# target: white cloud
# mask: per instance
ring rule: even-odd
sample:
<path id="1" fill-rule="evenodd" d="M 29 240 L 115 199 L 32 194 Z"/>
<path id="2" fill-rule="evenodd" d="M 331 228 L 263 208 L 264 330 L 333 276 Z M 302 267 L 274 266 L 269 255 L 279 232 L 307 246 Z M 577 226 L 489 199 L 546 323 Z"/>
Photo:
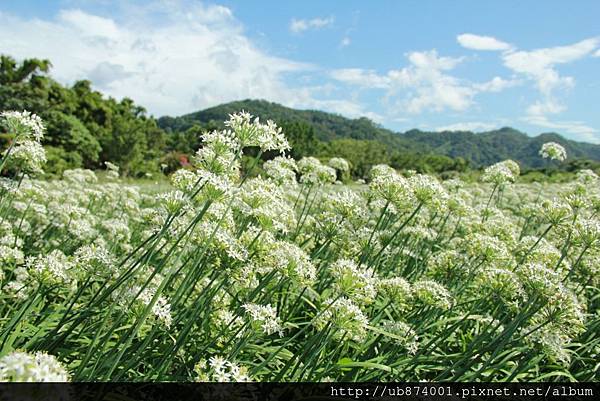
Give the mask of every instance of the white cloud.
<path id="1" fill-rule="evenodd" d="M 489 81 L 482 83 L 472 85 L 476 89 L 483 92 L 500 92 L 506 89 L 519 85 L 521 83 L 518 79 L 513 79 L 507 80 L 497 76 Z"/>
<path id="2" fill-rule="evenodd" d="M 589 38 L 567 46 L 563 46 L 548 48 L 543 48 L 530 51 L 513 51 L 504 53 L 502 57 L 506 67 L 535 81 L 538 89 L 544 96 L 551 96 L 553 90 L 563 87 L 566 88 L 574 86 L 574 78 L 560 76 L 558 72 L 554 67 L 558 64 L 570 63 L 584 57 L 594 51 L 600 43 L 599 39 L 595 38 Z"/>
<path id="3" fill-rule="evenodd" d="M 458 42 L 464 47 L 477 50 L 503 50 L 501 57 L 505 66 L 514 72 L 523 76 L 527 79 L 534 81 L 537 88 L 542 96 L 542 100 L 538 100 L 528 108 L 528 114 L 533 115 L 554 114 L 566 109 L 555 96 L 556 90 L 574 87 L 575 79 L 569 76 L 561 76 L 557 70 L 556 65 L 569 63 L 580 59 L 596 51 L 595 56 L 600 53 L 597 49 L 600 44 L 600 38 L 589 38 L 570 45 L 536 49 L 531 51 L 518 50 L 508 44 L 490 36 L 482 36 L 470 34 L 462 34 L 457 37 Z M 492 81 L 490 83 L 489 90 L 494 91 L 495 88 L 500 88 L 506 84 L 510 86 L 510 82 Z M 485 90 L 483 85 L 478 88 Z M 519 81 L 513 81 L 515 85 Z"/>
<path id="4" fill-rule="evenodd" d="M 61 10 L 59 13 L 59 20 L 67 25 L 69 25 L 85 36 L 94 37 L 101 37 L 116 40 L 119 38 L 120 34 L 119 30 L 116 24 L 113 20 L 89 14 L 77 9 L 72 10 Z"/>
<path id="5" fill-rule="evenodd" d="M 351 43 L 351 39 L 347 36 L 343 38 L 340 43 L 340 47 L 346 47 L 350 45 Z"/>
<path id="6" fill-rule="evenodd" d="M 537 116 L 531 115 L 523 118 L 522 120 L 530 124 L 555 130 L 567 132 L 572 135 L 575 139 L 588 142 L 600 143 L 600 136 L 598 130 L 588 126 L 582 122 L 578 121 L 549 121 L 546 116 L 538 115 Z"/>
<path id="7" fill-rule="evenodd" d="M 488 123 L 480 122 L 459 122 L 461 123 L 456 123 L 444 126 L 437 127 L 436 131 L 440 132 L 445 131 L 467 131 L 480 132 L 489 131 L 498 128 L 497 124 Z"/>
<path id="8" fill-rule="evenodd" d="M 579 121 L 570 121 L 552 122 L 545 116 L 564 112 L 566 107 L 557 96 L 558 91 L 572 88 L 575 84 L 575 78 L 570 76 L 562 76 L 557 69 L 558 65 L 574 62 L 590 55 L 595 56 L 600 56 L 600 38 L 596 37 L 585 39 L 569 45 L 535 49 L 530 51 L 519 50 L 493 37 L 464 34 L 457 37 L 458 42 L 464 47 L 479 50 L 502 50 L 501 57 L 505 66 L 522 78 L 533 81 L 542 98 L 537 100 L 526 108 L 527 116 L 522 119 L 534 125 L 565 131 L 584 139 L 597 141 L 597 131 Z M 477 85 L 477 89 L 493 91 L 509 86 L 519 84 L 520 80 L 505 81 L 497 77 L 488 83 Z"/>
<path id="9" fill-rule="evenodd" d="M 469 108 L 473 103 L 473 99 L 479 92 L 497 92 L 519 84 L 519 80 L 513 79 L 508 80 L 500 77 L 495 77 L 487 82 L 474 84 L 459 79 L 447 73 L 463 61 L 463 58 L 442 57 L 434 50 L 421 52 L 412 52 L 407 55 L 409 65 L 401 69 L 391 70 L 384 74 L 379 74 L 372 70 L 354 68 L 340 69 L 331 72 L 330 76 L 336 80 L 363 89 L 378 89 L 386 91 L 385 100 L 389 105 L 394 114 L 406 112 L 411 113 L 420 113 L 426 110 L 435 111 L 451 110 L 458 111 L 463 111 Z"/>
<path id="10" fill-rule="evenodd" d="M 533 125 L 566 132 L 581 140 L 595 142 L 599 142 L 598 133 L 594 128 L 590 127 L 579 121 L 550 121 L 547 116 L 564 112 L 567 108 L 557 96 L 557 91 L 572 88 L 575 84 L 575 78 L 568 76 L 561 76 L 557 70 L 555 65 L 573 62 L 591 54 L 600 44 L 599 38 L 590 38 L 570 45 L 538 49 L 531 51 L 516 51 L 503 54 L 503 58 L 505 66 L 533 81 L 541 95 L 541 99 L 537 100 L 526 109 L 527 115 L 522 119 Z"/>
<path id="11" fill-rule="evenodd" d="M 407 94 L 403 98 L 391 104 L 392 108 L 404 109 L 407 113 L 420 113 L 426 110 L 435 111 L 441 111 L 448 109 L 459 111 L 465 111 L 472 103 L 472 99 L 476 91 L 455 77 L 444 72 L 451 70 L 462 61 L 463 58 L 439 57 L 436 50 L 421 52 L 412 52 L 408 54 L 410 65 L 399 70 L 392 70 L 388 72 L 387 77 L 390 81 L 390 89 L 387 94 L 388 99 L 399 94 Z"/>
<path id="12" fill-rule="evenodd" d="M 116 98 L 130 97 L 154 114 L 181 114 L 232 100 L 247 98 L 264 98 L 294 107 L 311 107 L 316 103 L 311 91 L 292 88 L 286 82 L 286 75 L 315 68 L 309 65 L 270 55 L 257 47 L 243 33 L 243 27 L 225 6 L 200 6 L 183 9 L 168 3 L 160 3 L 160 21 L 156 22 L 156 8 L 146 11 L 143 7 L 136 10 L 137 15 L 123 15 L 117 20 L 90 14 L 81 10 L 62 10 L 54 20 L 26 19 L 0 12 L 0 53 L 10 54 L 18 59 L 35 57 L 51 59 L 53 66 L 52 75 L 61 82 L 70 84 L 79 79 L 91 79 L 95 85 Z"/>
<path id="13" fill-rule="evenodd" d="M 330 17 L 324 18 L 319 17 L 311 19 L 296 19 L 294 18 L 291 20 L 289 28 L 294 33 L 301 33 L 307 30 L 312 29 L 320 29 L 327 26 L 331 25 L 334 21 L 334 17 Z"/>
<path id="14" fill-rule="evenodd" d="M 101 62 L 88 73 L 89 80 L 93 82 L 93 84 L 105 90 L 110 88 L 112 83 L 122 80 L 134 75 L 132 72 L 127 72 L 122 65 L 115 64 L 108 62 Z"/>
<path id="15" fill-rule="evenodd" d="M 466 33 L 457 36 L 457 40 L 461 46 L 469 49 L 480 50 L 487 50 L 492 51 L 507 50 L 511 49 L 512 46 L 509 44 L 490 36 L 484 36 Z"/>
<path id="16" fill-rule="evenodd" d="M 422 52 L 412 52 L 407 55 L 410 63 L 407 67 L 397 70 L 390 70 L 384 75 L 379 75 L 372 70 L 352 69 L 341 69 L 332 71 L 331 76 L 335 79 L 342 82 L 363 88 L 378 89 L 385 89 L 387 93 L 385 98 L 392 108 L 410 113 L 420 113 L 426 109 L 440 111 L 445 109 L 464 110 L 471 104 L 471 99 L 475 92 L 471 87 L 461 85 L 458 79 L 443 72 L 452 69 L 463 60 L 459 58 L 440 57 L 435 50 Z"/>
<path id="17" fill-rule="evenodd" d="M 548 114 L 557 114 L 566 110 L 566 107 L 553 98 L 547 98 L 547 99 L 535 101 L 534 103 L 527 108 L 527 114 L 531 116 L 540 116 Z"/>
<path id="18" fill-rule="evenodd" d="M 347 68 L 345 69 L 338 69 L 331 71 L 330 76 L 336 80 L 357 86 L 367 88 L 373 88 L 386 89 L 390 87 L 391 83 L 390 77 L 378 75 L 374 70 L 366 70 L 358 68 Z"/>

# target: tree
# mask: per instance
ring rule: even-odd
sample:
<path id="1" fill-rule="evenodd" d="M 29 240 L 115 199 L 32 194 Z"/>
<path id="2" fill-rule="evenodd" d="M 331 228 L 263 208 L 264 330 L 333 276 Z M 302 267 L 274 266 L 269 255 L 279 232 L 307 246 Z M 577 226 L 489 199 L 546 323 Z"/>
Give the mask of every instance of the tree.
<path id="1" fill-rule="evenodd" d="M 120 101 L 110 98 L 105 98 L 100 92 L 93 90 L 91 81 L 85 80 L 78 81 L 71 87 L 64 86 L 45 75 L 51 66 L 48 60 L 29 59 L 18 63 L 10 57 L 3 55 L 0 59 L 0 110 L 28 110 L 41 116 L 47 126 L 47 132 L 42 144 L 46 146 L 49 153 L 49 161 L 47 171 L 59 173 L 66 168 L 80 167 L 101 168 L 104 161 L 112 161 L 120 165 L 124 173 L 139 175 L 150 170 L 158 172 L 158 161 L 166 150 L 164 131 L 158 127 L 154 119 L 146 116 L 146 110 L 127 98 Z M 9 140 L 2 137 L 2 141 Z"/>
<path id="2" fill-rule="evenodd" d="M 47 128 L 47 132 L 43 143 L 54 147 L 61 148 L 68 153 L 75 153 L 80 156 L 83 166 L 89 168 L 94 167 L 94 163 L 98 161 L 100 151 L 101 147 L 96 137 L 92 135 L 82 122 L 75 116 L 64 114 L 63 112 L 50 110 L 45 116 L 45 123 Z M 72 167 L 82 167 L 80 164 Z"/>
<path id="3" fill-rule="evenodd" d="M 2 85 L 22 83 L 38 73 L 47 73 L 51 66 L 50 60 L 42 60 L 34 58 L 25 60 L 19 65 L 12 57 L 4 55 L 0 55 L 0 84 Z"/>
<path id="4" fill-rule="evenodd" d="M 297 159 L 307 156 L 313 156 L 317 150 L 319 143 L 316 137 L 314 128 L 312 125 L 299 121 L 284 121 L 280 126 L 283 132 L 286 136 L 291 147 L 290 156 Z"/>

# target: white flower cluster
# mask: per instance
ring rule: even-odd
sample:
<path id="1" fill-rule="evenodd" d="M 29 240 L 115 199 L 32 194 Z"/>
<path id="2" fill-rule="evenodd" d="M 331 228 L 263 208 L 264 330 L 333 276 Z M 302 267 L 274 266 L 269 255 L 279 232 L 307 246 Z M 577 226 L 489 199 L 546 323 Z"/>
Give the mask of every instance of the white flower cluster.
<path id="1" fill-rule="evenodd" d="M 266 124 L 261 124 L 258 117 L 254 117 L 249 113 L 242 111 L 238 113 L 231 114 L 229 120 L 224 123 L 233 131 L 241 147 L 258 147 L 263 151 L 276 150 L 283 152 L 290 149 L 290 147 L 285 136 L 282 132 L 282 129 L 276 125 L 273 121 L 267 120 Z"/>
<path id="2" fill-rule="evenodd" d="M 143 306 L 147 306 L 151 304 L 152 300 L 156 294 L 156 288 L 149 286 L 141 290 L 141 286 L 133 286 L 126 291 L 122 298 L 116 300 L 124 305 L 128 303 L 133 299 L 141 305 Z M 156 319 L 163 324 L 166 328 L 170 327 L 172 322 L 171 307 L 166 297 L 160 295 L 152 306 L 151 310 Z"/>
<path id="3" fill-rule="evenodd" d="M 338 171 L 345 173 L 350 171 L 350 165 L 348 161 L 342 158 L 336 157 L 329 159 L 328 163 L 329 167 L 331 167 Z"/>
<path id="4" fill-rule="evenodd" d="M 10 130 L 23 139 L 30 139 L 40 143 L 44 135 L 45 128 L 41 118 L 38 116 L 28 111 L 5 111 L 0 114 L 0 118 L 3 118 Z"/>
<path id="5" fill-rule="evenodd" d="M 518 364 L 520 379 L 535 379 L 540 373 L 567 372 L 578 380 L 588 380 L 596 373 L 588 362 L 597 356 L 591 337 L 598 319 L 596 303 L 600 286 L 600 191 L 596 172 L 583 170 L 570 183 L 515 184 L 521 169 L 510 159 L 487 168 L 482 183 L 454 180 L 441 182 L 435 177 L 414 171 L 401 173 L 384 164 L 372 167 L 369 185 L 330 186 L 345 166 L 332 158 L 327 166 L 311 156 L 297 161 L 283 155 L 263 163 L 264 173 L 243 175 L 244 147 L 281 148 L 280 131 L 243 113 L 231 117 L 227 130 L 206 133 L 192 165 L 171 175 L 172 188 L 140 188 L 118 179 L 117 168 L 107 164 L 111 179 L 98 179 L 95 172 L 81 169 L 66 171 L 60 180 L 0 179 L 0 287 L 3 295 L 1 332 L 12 348 L 30 350 L 54 344 L 62 360 L 77 368 L 74 379 L 106 379 L 111 371 L 123 380 L 139 380 L 149 374 L 159 380 L 182 380 L 183 376 L 202 381 L 287 380 L 348 379 L 399 379 L 505 380 Z M 0 357 L 0 371 L 6 381 L 39 378 L 34 355 L 19 353 Z M 498 353 L 486 353 L 478 344 L 499 344 Z M 428 358 L 426 348 L 433 344 L 437 358 Z M 485 354 L 487 369 L 481 369 L 477 356 Z M 371 369 L 373 363 L 394 369 Z M 341 366 L 351 359 L 352 371 Z"/>
<path id="6" fill-rule="evenodd" d="M 251 324 L 255 327 L 259 329 L 265 334 L 270 335 L 276 333 L 281 337 L 284 331 L 280 320 L 277 316 L 276 310 L 270 305 L 261 305 L 250 303 L 243 305 L 244 310 L 248 313 L 251 319 Z"/>
<path id="7" fill-rule="evenodd" d="M 328 327 L 332 332 L 333 338 L 339 339 L 343 338 L 353 340 L 359 342 L 365 339 L 367 335 L 367 327 L 369 323 L 368 319 L 359 307 L 349 299 L 343 297 L 336 299 L 327 299 L 322 306 L 323 311 L 319 314 L 313 322 L 315 326 L 318 330 L 322 330 Z"/>
<path id="8" fill-rule="evenodd" d="M 304 157 L 297 162 L 298 170 L 301 175 L 300 182 L 308 184 L 314 184 L 321 185 L 335 182 L 336 178 L 336 171 L 331 167 L 323 165 L 317 158 L 311 157 Z"/>
<path id="9" fill-rule="evenodd" d="M 218 382 L 222 383 L 227 382 L 248 382 L 252 381 L 247 373 L 248 369 L 235 363 L 229 361 L 219 356 L 209 357 L 208 364 L 206 360 L 201 360 L 195 365 L 194 370 L 197 376 L 195 381 L 202 382 Z"/>
<path id="10" fill-rule="evenodd" d="M 415 331 L 407 323 L 400 321 L 395 321 L 385 320 L 382 325 L 382 329 L 393 336 L 391 338 L 394 344 L 403 348 L 406 349 L 409 354 L 415 354 L 418 349 L 418 340 L 419 338 Z"/>
<path id="11" fill-rule="evenodd" d="M 0 358 L 0 381 L 5 382 L 66 382 L 70 381 L 70 376 L 61 363 L 53 356 L 42 352 L 32 354 L 19 351 L 15 351 Z"/>
<path id="12" fill-rule="evenodd" d="M 261 261 L 264 266 L 273 268 L 281 272 L 285 276 L 297 282 L 301 285 L 310 285 L 316 278 L 316 268 L 304 250 L 294 244 L 282 241 L 273 241 L 272 246 L 269 247 L 264 257 Z"/>
<path id="13" fill-rule="evenodd" d="M 481 179 L 484 182 L 493 183 L 497 185 L 508 183 L 514 183 L 516 179 L 520 173 L 520 169 L 517 163 L 511 160 L 505 160 L 507 161 L 500 162 L 486 168 L 483 173 Z"/>
<path id="14" fill-rule="evenodd" d="M 296 219 L 293 210 L 287 201 L 284 192 L 274 182 L 258 177 L 247 182 L 237 194 L 233 208 L 256 222 L 258 226 L 268 230 L 274 229 L 275 231 L 287 232 L 296 225 Z"/>
<path id="15" fill-rule="evenodd" d="M 107 170 L 107 178 L 111 180 L 118 180 L 119 176 L 119 166 L 115 164 L 108 161 L 105 161 L 105 165 Z"/>
<path id="16" fill-rule="evenodd" d="M 372 270 L 363 267 L 359 267 L 354 261 L 346 259 L 341 259 L 331 264 L 331 273 L 334 279 L 334 288 L 341 294 L 352 300 L 358 304 L 369 304 L 373 302 L 377 294 L 377 278 Z"/>
<path id="17" fill-rule="evenodd" d="M 398 210 L 404 210 L 414 205 L 414 199 L 411 186 L 408 180 L 399 174 L 393 169 L 386 165 L 377 165 L 372 168 L 370 173 L 371 177 L 371 181 L 369 185 L 370 191 L 377 197 L 392 205 Z"/>
<path id="18" fill-rule="evenodd" d="M 544 158 L 548 158 L 554 160 L 562 161 L 566 160 L 567 156 L 565 148 L 561 145 L 555 142 L 549 142 L 543 144 L 539 152 L 540 155 Z"/>
<path id="19" fill-rule="evenodd" d="M 0 170 L 4 167 L 5 163 L 8 161 L 15 167 L 21 170 L 25 173 L 34 174 L 44 173 L 42 167 L 47 162 L 45 151 L 40 142 L 43 138 L 45 129 L 40 117 L 27 111 L 20 112 L 16 111 L 5 111 L 0 114 L 8 128 L 10 134 L 14 136 L 12 145 L 4 152 Z"/>
<path id="20" fill-rule="evenodd" d="M 415 299 L 425 305 L 443 309 L 449 309 L 453 304 L 452 294 L 442 285 L 432 280 L 423 280 L 413 284 L 412 288 Z"/>
<path id="21" fill-rule="evenodd" d="M 273 180 L 279 185 L 296 185 L 296 173 L 298 168 L 295 160 L 284 156 L 279 156 L 264 163 L 263 168 L 267 176 Z"/>

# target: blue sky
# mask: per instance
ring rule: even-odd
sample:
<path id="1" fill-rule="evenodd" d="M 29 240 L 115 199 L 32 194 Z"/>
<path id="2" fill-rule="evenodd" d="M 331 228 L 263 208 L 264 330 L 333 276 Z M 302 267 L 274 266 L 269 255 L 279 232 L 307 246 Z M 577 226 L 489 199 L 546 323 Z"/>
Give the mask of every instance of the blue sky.
<path id="1" fill-rule="evenodd" d="M 596 1 L 302 1 L 157 1 L 135 2 L 68 0 L 63 1 L 0 1 L 0 51 L 20 59 L 31 57 L 49 58 L 54 64 L 53 76 L 66 84 L 85 78 L 93 81 L 96 88 L 117 98 L 130 97 L 156 115 L 178 115 L 237 99 L 262 98 L 298 108 L 320 109 L 351 117 L 366 116 L 387 127 L 401 131 L 413 128 L 429 130 L 464 129 L 483 131 L 509 125 L 532 135 L 553 130 L 575 140 L 600 142 L 600 23 L 600 2 Z"/>

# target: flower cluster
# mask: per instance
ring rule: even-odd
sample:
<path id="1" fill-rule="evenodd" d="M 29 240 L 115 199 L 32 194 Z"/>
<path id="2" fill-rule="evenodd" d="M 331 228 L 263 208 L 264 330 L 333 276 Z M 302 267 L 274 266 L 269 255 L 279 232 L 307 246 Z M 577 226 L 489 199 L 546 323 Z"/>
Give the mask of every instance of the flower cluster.
<path id="1" fill-rule="evenodd" d="M 328 164 L 331 167 L 341 172 L 349 172 L 350 170 L 350 165 L 348 161 L 342 158 L 336 157 L 329 159 Z"/>
<path id="2" fill-rule="evenodd" d="M 25 173 L 34 174 L 38 174 L 43 173 L 43 165 L 47 162 L 45 151 L 41 144 L 44 134 L 45 128 L 40 117 L 27 111 L 20 112 L 16 111 L 5 111 L 0 114 L 9 132 L 13 137 L 11 146 L 3 153 L 3 157 L 0 167 L 0 172 L 8 160 L 14 167 Z"/>
<path id="3" fill-rule="evenodd" d="M 257 327 L 265 334 L 270 335 L 276 333 L 281 337 L 284 331 L 275 309 L 270 305 L 244 304 L 243 307 L 250 317 L 252 325 Z"/>
<path id="4" fill-rule="evenodd" d="M 208 359 L 208 363 L 205 359 L 200 361 L 194 366 L 194 370 L 197 376 L 195 381 L 202 382 L 218 382 L 222 383 L 227 382 L 250 382 L 251 380 L 247 373 L 247 367 L 242 367 L 219 356 L 213 356 Z"/>
<path id="5" fill-rule="evenodd" d="M 258 147 L 263 151 L 275 150 L 284 152 L 290 148 L 286 138 L 281 129 L 272 120 L 267 120 L 266 124 L 261 123 L 258 117 L 254 117 L 249 113 L 242 111 L 238 113 L 231 114 L 229 120 L 224 123 L 235 133 L 235 137 L 238 142 L 240 147 L 244 148 L 253 146 Z"/>
<path id="6" fill-rule="evenodd" d="M 544 158 L 548 158 L 554 160 L 562 161 L 566 160 L 567 156 L 565 148 L 559 144 L 554 142 L 549 142 L 543 144 L 539 152 L 540 155 Z"/>
<path id="7" fill-rule="evenodd" d="M 10 174 L 0 180 L 0 340 L 4 351 L 0 361 L 0 379 L 17 381 L 72 380 L 248 381 L 389 380 L 534 380 L 542 375 L 586 381 L 596 378 L 598 307 L 600 282 L 600 190 L 597 172 L 583 169 L 569 183 L 519 183 L 520 166 L 510 159 L 485 168 L 481 183 L 398 170 L 386 165 L 373 165 L 367 182 L 338 185 L 349 180 L 347 161 L 334 157 L 324 163 L 312 156 L 296 160 L 281 154 L 288 146 L 280 129 L 243 112 L 231 115 L 225 130 L 206 132 L 191 164 L 171 175 L 170 182 L 150 187 L 119 179 L 117 166 L 106 162 L 107 171 L 67 170 L 60 179 L 44 180 Z M 17 138 L 3 163 L 22 158 L 19 148 L 29 141 L 39 144 L 44 126 L 32 114 L 4 113 L 3 120 Z M 266 158 L 258 175 L 247 163 L 249 146 L 258 166 Z M 563 158 L 555 146 L 545 145 L 545 156 Z M 54 352 L 56 358 L 35 351 Z"/>
<path id="8" fill-rule="evenodd" d="M 485 169 L 481 178 L 482 181 L 499 185 L 507 183 L 513 183 L 516 179 L 520 173 L 520 169 L 517 163 L 511 160 L 507 160 L 502 162 L 497 163 Z"/>
<path id="9" fill-rule="evenodd" d="M 5 382 L 65 382 L 69 381 L 70 377 L 64 367 L 54 356 L 41 352 L 31 354 L 19 351 L 15 351 L 0 358 L 0 381 Z"/>

